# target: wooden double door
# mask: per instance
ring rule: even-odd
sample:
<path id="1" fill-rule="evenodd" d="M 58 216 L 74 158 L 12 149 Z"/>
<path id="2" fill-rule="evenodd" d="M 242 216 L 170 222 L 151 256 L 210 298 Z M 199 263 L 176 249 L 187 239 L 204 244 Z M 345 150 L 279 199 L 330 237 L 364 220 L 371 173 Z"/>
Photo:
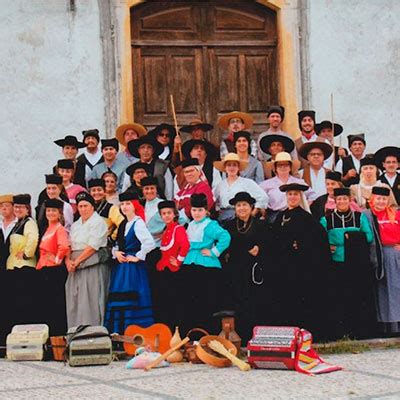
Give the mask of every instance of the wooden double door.
<path id="1" fill-rule="evenodd" d="M 246 111 L 254 117 L 255 122 L 254 131 L 259 132 L 266 127 L 265 111 L 268 104 L 278 104 L 276 15 L 274 11 L 252 1 L 190 1 L 164 2 L 152 1 L 133 8 L 131 12 L 132 48 L 132 60 L 134 84 L 134 119 L 148 127 L 152 127 L 162 122 L 172 122 L 170 94 L 174 96 L 175 107 L 179 125 L 188 124 L 194 117 L 215 125 L 214 132 L 211 138 L 217 142 L 221 133 L 216 126 L 216 121 L 220 115 L 235 110 Z"/>

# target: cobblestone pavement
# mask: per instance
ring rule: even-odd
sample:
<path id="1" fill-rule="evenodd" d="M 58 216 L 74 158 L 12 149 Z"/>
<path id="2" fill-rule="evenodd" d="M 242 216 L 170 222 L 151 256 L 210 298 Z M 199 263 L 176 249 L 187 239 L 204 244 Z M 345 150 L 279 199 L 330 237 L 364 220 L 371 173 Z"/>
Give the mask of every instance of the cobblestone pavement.
<path id="1" fill-rule="evenodd" d="M 110 366 L 84 367 L 73 368 L 56 362 L 13 362 L 4 360 L 0 360 L 0 399 L 161 399 L 349 399 L 400 399 L 400 350 L 387 350 L 348 355 L 325 356 L 325 360 L 345 367 L 343 371 L 313 377 L 290 371 L 254 370 L 250 372 L 242 372 L 235 368 L 216 369 L 203 365 L 181 364 L 166 368 L 156 369 L 150 372 L 125 369 L 125 362 L 113 362 Z"/>

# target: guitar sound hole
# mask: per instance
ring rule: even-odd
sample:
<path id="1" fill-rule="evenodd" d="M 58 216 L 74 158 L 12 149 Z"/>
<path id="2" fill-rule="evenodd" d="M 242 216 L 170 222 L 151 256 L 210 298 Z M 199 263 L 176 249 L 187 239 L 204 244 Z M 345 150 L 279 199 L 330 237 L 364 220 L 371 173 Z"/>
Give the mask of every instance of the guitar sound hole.
<path id="1" fill-rule="evenodd" d="M 140 335 L 135 335 L 133 339 L 133 343 L 137 346 L 143 346 L 145 341 L 144 342 L 144 337 Z"/>

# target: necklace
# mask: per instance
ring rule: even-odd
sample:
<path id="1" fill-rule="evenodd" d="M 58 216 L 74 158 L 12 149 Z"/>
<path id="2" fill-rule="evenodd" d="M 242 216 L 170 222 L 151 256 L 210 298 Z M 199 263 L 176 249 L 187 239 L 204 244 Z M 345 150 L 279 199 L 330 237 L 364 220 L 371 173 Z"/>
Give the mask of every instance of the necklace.
<path id="1" fill-rule="evenodd" d="M 236 224 L 237 226 L 237 231 L 242 234 L 244 234 L 248 232 L 251 227 L 253 222 L 253 218 L 250 217 L 247 223 L 245 221 L 242 227 L 241 228 L 239 223 L 240 219 L 238 217 L 237 220 Z"/>
<path id="2" fill-rule="evenodd" d="M 336 209 L 335 209 L 333 213 L 334 214 L 341 220 L 342 224 L 342 228 L 344 228 L 346 227 L 346 223 L 351 222 L 349 221 L 353 220 L 353 226 L 355 226 L 354 219 L 354 214 L 350 208 L 346 215 L 344 214 L 340 215 Z M 332 220 L 332 224 L 334 227 L 334 224 Z"/>

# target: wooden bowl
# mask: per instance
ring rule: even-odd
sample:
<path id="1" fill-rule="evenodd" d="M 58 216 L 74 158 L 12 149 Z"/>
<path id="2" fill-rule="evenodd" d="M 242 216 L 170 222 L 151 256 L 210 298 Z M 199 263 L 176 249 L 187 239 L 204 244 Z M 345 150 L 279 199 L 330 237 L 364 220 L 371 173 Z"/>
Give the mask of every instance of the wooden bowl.
<path id="1" fill-rule="evenodd" d="M 205 363 L 212 366 L 221 368 L 228 367 L 232 365 L 231 361 L 223 356 L 216 353 L 207 346 L 208 342 L 212 340 L 216 340 L 224 345 L 227 350 L 234 355 L 237 355 L 237 350 L 233 343 L 226 339 L 216 336 L 212 335 L 202 336 L 196 348 L 196 353 L 199 359 Z"/>

